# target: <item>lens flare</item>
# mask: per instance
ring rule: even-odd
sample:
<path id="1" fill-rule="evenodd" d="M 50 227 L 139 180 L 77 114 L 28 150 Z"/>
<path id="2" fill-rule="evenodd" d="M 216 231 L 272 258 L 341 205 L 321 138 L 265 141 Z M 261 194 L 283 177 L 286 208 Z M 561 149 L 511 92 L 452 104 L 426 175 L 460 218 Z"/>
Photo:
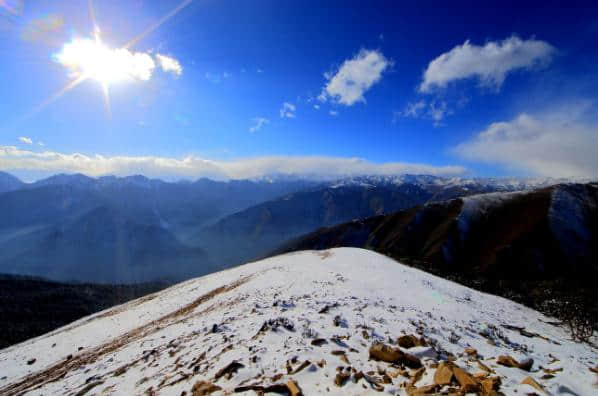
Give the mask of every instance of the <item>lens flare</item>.
<path id="1" fill-rule="evenodd" d="M 104 85 L 129 80 L 149 80 L 156 65 L 151 56 L 146 53 L 132 52 L 124 48 L 111 49 L 97 38 L 96 40 L 88 39 L 75 39 L 64 45 L 61 51 L 55 55 L 56 61 L 70 69 L 75 77 L 82 76 L 96 80 Z"/>

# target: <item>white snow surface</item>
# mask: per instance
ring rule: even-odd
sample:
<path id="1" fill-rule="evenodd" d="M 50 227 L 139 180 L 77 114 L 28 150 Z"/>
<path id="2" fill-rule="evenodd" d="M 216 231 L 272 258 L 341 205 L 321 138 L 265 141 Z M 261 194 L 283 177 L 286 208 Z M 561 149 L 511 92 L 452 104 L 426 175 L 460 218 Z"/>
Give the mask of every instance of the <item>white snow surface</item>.
<path id="1" fill-rule="evenodd" d="M 425 386 L 433 382 L 434 363 L 454 354 L 456 364 L 473 375 L 481 371 L 476 360 L 462 353 L 466 347 L 476 348 L 480 360 L 502 378 L 501 393 L 523 395 L 535 390 L 520 382 L 529 375 L 543 386 L 548 394 L 597 395 L 596 376 L 589 369 L 598 363 L 598 350 L 571 341 L 566 328 L 549 323 L 556 321 L 531 309 L 502 298 L 478 292 L 407 266 L 371 251 L 351 248 L 339 248 L 325 251 L 307 251 L 278 256 L 184 282 L 165 290 L 85 318 L 53 332 L 0 351 L 0 394 L 86 394 L 106 394 L 127 395 L 142 394 L 189 395 L 196 381 L 210 381 L 222 388 L 217 394 L 232 393 L 238 385 L 284 383 L 293 378 L 306 395 L 322 393 L 354 395 L 376 393 L 365 379 L 348 381 L 340 387 L 333 382 L 339 366 L 350 366 L 374 377 L 397 370 L 387 363 L 370 360 L 368 350 L 375 340 L 396 344 L 397 336 L 421 333 L 431 346 L 402 349 L 421 358 L 427 370 L 416 386 Z M 531 372 L 497 365 L 498 355 L 509 355 L 517 359 L 532 358 L 534 362 Z M 381 384 L 387 394 L 407 394 L 403 384 L 408 378 L 398 375 L 388 384 Z M 230 377 L 214 378 L 216 373 L 234 360 L 245 366 Z M 259 332 L 265 321 L 283 318 L 293 325 L 292 329 L 280 327 Z M 503 325 L 518 326 L 542 336 L 529 338 Z M 306 360 L 310 362 L 303 370 L 289 375 L 286 368 L 288 360 L 293 370 Z M 541 379 L 546 373 L 540 368 L 561 369 L 550 379 Z M 349 363 L 345 361 L 331 351 L 344 351 Z M 327 340 L 322 346 L 311 345 L 315 338 Z M 321 368 L 317 363 L 323 359 L 327 362 Z M 328 313 L 318 313 L 328 305 Z"/>

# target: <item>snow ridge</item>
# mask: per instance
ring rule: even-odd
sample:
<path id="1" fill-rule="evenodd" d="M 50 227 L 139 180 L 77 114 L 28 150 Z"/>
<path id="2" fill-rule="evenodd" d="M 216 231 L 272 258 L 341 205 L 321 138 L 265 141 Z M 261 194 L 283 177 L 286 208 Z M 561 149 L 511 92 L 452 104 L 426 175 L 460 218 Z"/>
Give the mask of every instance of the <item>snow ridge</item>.
<path id="1" fill-rule="evenodd" d="M 595 366 L 596 349 L 570 341 L 565 328 L 551 324 L 553 320 L 537 312 L 502 298 L 481 293 L 403 265 L 376 253 L 360 249 L 340 248 L 323 251 L 307 251 L 278 256 L 188 281 L 160 292 L 99 313 L 43 336 L 0 351 L 0 394 L 94 394 L 190 394 L 193 387 L 198 394 L 238 392 L 250 394 L 272 390 L 294 394 L 367 394 L 379 389 L 391 394 L 415 394 L 420 391 L 483 390 L 482 383 L 506 394 L 539 392 L 537 385 L 547 394 L 595 394 L 594 375 L 589 369 Z"/>

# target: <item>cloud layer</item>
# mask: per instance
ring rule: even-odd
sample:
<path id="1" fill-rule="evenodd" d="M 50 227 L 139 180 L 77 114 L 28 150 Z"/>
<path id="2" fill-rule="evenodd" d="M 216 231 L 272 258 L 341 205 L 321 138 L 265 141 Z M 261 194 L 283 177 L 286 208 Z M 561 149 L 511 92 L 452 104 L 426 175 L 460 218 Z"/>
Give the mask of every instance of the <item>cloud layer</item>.
<path id="1" fill-rule="evenodd" d="M 354 58 L 345 60 L 337 72 L 333 75 L 326 75 L 328 82 L 318 98 L 322 101 L 330 99 L 343 105 L 350 106 L 358 102 L 365 102 L 364 93 L 382 78 L 382 73 L 392 64 L 380 51 L 372 50 L 361 50 Z"/>
<path id="2" fill-rule="evenodd" d="M 430 62 L 424 73 L 423 80 L 419 87 L 420 92 L 429 92 L 437 88 L 442 88 L 451 82 L 458 80 L 477 77 L 482 85 L 500 88 L 508 73 L 515 70 L 530 68 L 544 62 L 548 62 L 556 52 L 555 48 L 546 42 L 533 39 L 523 40 L 516 36 L 512 36 L 502 41 L 491 41 L 482 46 L 472 44 L 468 41 L 439 56 Z"/>
<path id="3" fill-rule="evenodd" d="M 254 178 L 276 174 L 292 175 L 322 180 L 354 175 L 393 175 L 406 173 L 440 175 L 445 176 L 464 174 L 465 170 L 462 166 L 435 166 L 423 164 L 394 162 L 378 164 L 359 158 L 327 157 L 323 156 L 278 156 L 260 157 L 228 161 L 217 161 L 204 159 L 196 156 L 189 156 L 182 158 L 175 158 L 148 156 L 115 156 L 109 157 L 100 155 L 68 154 L 48 151 L 40 152 L 19 149 L 13 146 L 0 146 L 0 169 L 11 171 L 29 170 L 56 173 L 62 172 L 73 173 L 83 173 L 91 176 L 112 175 L 122 176 L 138 174 L 170 180 L 185 179 L 194 179 L 205 177 L 221 180 Z"/>
<path id="4" fill-rule="evenodd" d="M 586 123 L 581 120 L 576 109 L 567 108 L 544 116 L 535 117 L 525 113 L 520 114 L 511 121 L 494 122 L 472 139 L 457 146 L 456 153 L 466 159 L 503 165 L 509 168 L 521 170 L 543 176 L 564 177 L 577 176 L 598 177 L 598 125 Z"/>

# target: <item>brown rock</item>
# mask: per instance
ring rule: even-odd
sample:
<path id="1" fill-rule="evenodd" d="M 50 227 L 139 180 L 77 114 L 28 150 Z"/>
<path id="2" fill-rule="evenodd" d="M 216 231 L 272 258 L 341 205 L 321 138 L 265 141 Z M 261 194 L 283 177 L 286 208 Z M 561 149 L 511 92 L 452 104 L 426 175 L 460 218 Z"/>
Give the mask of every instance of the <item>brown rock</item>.
<path id="1" fill-rule="evenodd" d="M 441 362 L 438 366 L 434 375 L 434 383 L 439 386 L 450 385 L 454 376 L 453 371 L 453 364 L 449 362 Z"/>
<path id="2" fill-rule="evenodd" d="M 295 374 L 301 371 L 310 365 L 312 363 L 308 360 L 305 360 L 303 363 L 294 370 L 293 370 L 292 374 Z"/>
<path id="3" fill-rule="evenodd" d="M 477 356 L 477 350 L 473 348 L 467 348 L 464 350 L 465 354 L 466 354 L 470 356 Z"/>
<path id="4" fill-rule="evenodd" d="M 350 374 L 348 373 L 338 372 L 335 378 L 334 382 L 336 386 L 341 387 L 343 386 L 350 377 Z"/>
<path id="5" fill-rule="evenodd" d="M 494 373 L 494 370 L 493 370 L 479 360 L 477 360 L 477 365 L 478 363 L 479 368 L 487 372 L 488 373 Z"/>
<path id="6" fill-rule="evenodd" d="M 455 377 L 456 377 L 457 381 L 463 390 L 467 389 L 469 390 L 464 393 L 468 393 L 475 392 L 469 389 L 479 389 L 479 383 L 467 372 L 461 368 L 455 365 L 452 370 Z"/>
<path id="7" fill-rule="evenodd" d="M 369 352 L 370 358 L 390 363 L 395 363 L 399 361 L 402 357 L 403 353 L 399 349 L 393 348 L 385 344 L 381 343 L 375 343 L 370 347 Z"/>
<path id="8" fill-rule="evenodd" d="M 526 371 L 530 371 L 533 365 L 533 359 L 527 359 L 521 362 L 519 362 L 515 359 L 510 356 L 506 355 L 502 355 L 497 358 L 497 363 L 504 366 L 518 368 Z"/>
<path id="9" fill-rule="evenodd" d="M 589 370 L 597 374 L 598 374 L 598 364 L 597 366 L 593 368 L 589 368 Z M 562 370 L 561 368 L 560 370 Z"/>
<path id="10" fill-rule="evenodd" d="M 500 378 L 501 377 L 495 376 L 493 377 L 489 377 L 483 380 L 482 380 L 481 384 L 483 389 L 485 393 L 490 393 L 493 391 L 498 391 L 502 382 Z"/>
<path id="11" fill-rule="evenodd" d="M 425 372 L 425 367 L 421 367 L 421 368 L 416 370 L 411 377 L 410 382 L 411 385 L 415 385 L 422 377 Z"/>
<path id="12" fill-rule="evenodd" d="M 33 358 L 31 359 L 26 362 L 28 364 L 26 365 L 31 365 L 35 363 L 36 362 L 36 358 Z"/>
<path id="13" fill-rule="evenodd" d="M 215 374 L 215 381 L 224 376 L 228 379 L 232 378 L 232 375 L 236 373 L 240 368 L 246 367 L 242 364 L 236 361 L 233 361 L 224 367 Z"/>
<path id="14" fill-rule="evenodd" d="M 293 380 L 292 379 L 288 381 L 286 385 L 291 396 L 301 396 L 302 394 L 302 392 L 300 388 L 297 383 Z"/>
<path id="15" fill-rule="evenodd" d="M 519 362 L 519 368 L 526 371 L 530 371 L 533 365 L 534 361 L 533 359 L 529 358 Z"/>
<path id="16" fill-rule="evenodd" d="M 193 396 L 205 396 L 222 389 L 222 388 L 216 385 L 209 382 L 203 381 L 197 381 L 192 388 L 191 392 Z"/>
<path id="17" fill-rule="evenodd" d="M 424 346 L 426 345 L 425 340 L 419 338 L 413 335 L 403 335 L 398 338 L 398 344 L 400 347 L 408 349 L 417 346 Z"/>
<path id="18" fill-rule="evenodd" d="M 311 341 L 311 345 L 318 346 L 318 347 L 328 343 L 327 339 L 319 338 Z"/>
<path id="19" fill-rule="evenodd" d="M 521 384 L 526 384 L 538 390 L 543 393 L 545 393 L 545 391 L 542 385 L 541 385 L 532 378 L 528 376 L 522 380 Z"/>
<path id="20" fill-rule="evenodd" d="M 369 354 L 372 359 L 391 363 L 402 364 L 410 368 L 414 368 L 416 369 L 422 367 L 422 364 L 419 358 L 413 355 L 401 351 L 400 349 L 392 347 L 382 343 L 375 343 L 370 347 Z"/>

